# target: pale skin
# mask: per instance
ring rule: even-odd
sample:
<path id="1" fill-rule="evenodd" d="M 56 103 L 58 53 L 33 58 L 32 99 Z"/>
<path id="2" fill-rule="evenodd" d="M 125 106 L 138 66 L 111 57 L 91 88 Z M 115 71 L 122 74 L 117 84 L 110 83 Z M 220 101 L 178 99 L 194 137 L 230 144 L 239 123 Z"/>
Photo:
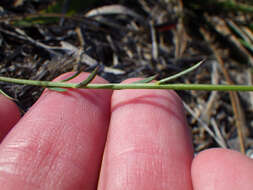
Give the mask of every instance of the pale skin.
<path id="1" fill-rule="evenodd" d="M 253 160 L 237 152 L 224 149 L 212 149 L 201 152 L 194 159 L 189 127 L 186 122 L 184 112 L 180 98 L 173 91 L 161 90 L 122 90 L 118 91 L 104 90 L 70 90 L 66 92 L 58 92 L 46 90 L 29 111 L 20 120 L 20 114 L 16 105 L 5 97 L 0 96 L 0 137 L 2 141 L 0 145 L 0 184 L 1 190 L 32 190 L 36 189 L 57 190 L 95 190 L 186 190 L 253 190 Z M 71 81 L 79 82 L 87 77 L 88 73 L 83 73 Z M 99 77 L 95 77 L 94 83 L 105 83 L 106 81 Z M 72 74 L 68 73 L 59 77 L 57 80 L 65 78 Z M 124 82 L 131 82 L 137 79 L 130 79 Z"/>

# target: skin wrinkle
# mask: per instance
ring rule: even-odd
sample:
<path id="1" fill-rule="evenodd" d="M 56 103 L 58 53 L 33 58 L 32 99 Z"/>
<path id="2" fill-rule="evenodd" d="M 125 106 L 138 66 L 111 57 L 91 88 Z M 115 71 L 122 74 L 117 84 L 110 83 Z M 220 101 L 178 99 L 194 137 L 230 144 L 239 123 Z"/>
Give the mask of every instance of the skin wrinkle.
<path id="1" fill-rule="evenodd" d="M 44 184 L 41 182 L 46 181 L 50 180 L 49 179 L 50 171 L 55 171 L 52 169 L 56 167 L 55 166 L 54 164 L 58 162 L 58 161 L 61 157 L 61 153 L 60 152 L 52 151 L 53 147 L 51 144 L 51 147 L 43 154 L 40 153 L 38 156 L 44 155 L 44 157 L 40 157 L 41 159 L 39 163 L 38 161 L 38 169 L 35 171 L 39 171 L 40 174 L 38 176 L 38 172 L 34 173 L 30 173 L 30 177 L 29 175 L 27 178 L 28 181 L 32 181 L 36 182 L 37 181 L 41 181 L 40 185 L 41 184 Z M 35 178 L 33 177 L 36 175 L 37 175 Z"/>
<path id="2" fill-rule="evenodd" d="M 92 139 L 88 138 L 88 134 L 87 132 L 88 128 L 84 127 L 83 126 L 82 131 L 76 130 L 76 132 L 73 132 L 73 130 L 78 129 L 74 126 L 72 127 L 68 127 L 65 135 L 64 134 L 61 136 L 66 136 L 67 138 L 68 131 L 72 131 L 75 136 L 73 139 L 75 140 L 71 141 L 73 142 L 66 144 L 63 140 L 61 144 L 65 144 L 63 145 L 64 149 L 61 151 L 65 152 L 69 152 L 67 151 L 74 146 L 72 145 L 75 144 L 75 152 L 83 152 L 85 149 L 85 153 L 86 151 L 88 155 L 92 155 L 92 147 L 94 147 L 94 141 L 93 143 Z M 76 165 L 77 168 L 81 168 L 83 167 L 82 160 L 72 160 L 74 159 L 70 156 L 68 156 L 68 160 L 75 165 Z M 80 142 L 81 139 L 85 138 L 83 139 L 87 139 L 86 140 L 85 144 L 76 143 L 76 142 Z M 98 145 L 96 144 L 95 144 L 96 146 Z"/>
<path id="3" fill-rule="evenodd" d="M 2 150 L 5 154 L 10 155 L 11 153 L 11 157 L 9 155 L 8 159 L 9 163 L 15 167 L 15 163 L 18 161 L 23 160 L 29 161 L 27 160 L 28 158 L 31 162 L 33 161 L 32 157 L 26 158 L 22 158 L 22 155 L 27 154 L 31 154 L 31 155 L 37 152 L 37 146 L 34 146 L 35 145 L 37 144 L 37 139 L 30 138 L 25 140 L 21 139 L 19 141 L 15 141 L 15 143 L 9 144 L 2 149 Z M 5 158 L 4 160 L 1 156 L 0 159 L 1 167 L 3 163 L 5 163 Z M 11 158 L 13 159 L 11 161 L 10 157 Z M 31 146 L 32 144 L 33 146 Z M 14 166 L 13 164 L 14 162 Z"/>
<path id="4" fill-rule="evenodd" d="M 28 147 L 26 150 L 29 150 L 32 152 L 28 153 L 31 154 L 37 151 L 38 151 L 36 155 L 38 155 L 40 157 L 40 161 L 42 162 L 35 164 L 38 165 L 38 171 L 41 171 L 41 168 L 44 168 L 45 171 L 45 168 L 43 164 L 45 161 L 48 165 L 48 163 L 51 163 L 51 166 L 47 167 L 48 169 L 44 172 L 45 174 L 49 173 L 50 169 L 52 169 L 52 166 L 54 166 L 54 163 L 59 163 L 59 159 L 62 159 L 62 155 L 58 153 L 51 154 L 53 153 L 49 151 L 51 150 L 45 150 L 48 152 L 44 152 L 39 149 L 41 148 L 36 148 L 32 149 Z M 30 183 L 35 180 L 32 180 L 32 176 L 34 176 L 35 175 L 31 173 L 31 175 L 26 177 L 29 182 Z M 69 159 L 69 163 L 76 165 L 76 162 L 73 162 L 73 160 Z M 42 143 L 37 139 L 35 142 L 39 144 L 45 144 L 43 143 Z M 51 178 L 46 176 L 44 177 L 45 181 L 44 179 L 45 182 L 47 178 Z M 81 167 L 77 165 L 76 168 L 84 168 L 82 167 Z M 28 173 L 23 171 L 18 172 L 20 173 Z M 45 155 L 44 158 L 41 158 L 41 155 Z M 36 158 L 34 159 L 30 159 L 32 160 L 30 161 L 37 160 Z M 19 145 L 19 151 L 21 150 Z M 31 144 L 30 142 L 27 144 Z M 56 144 L 60 145 L 57 143 L 56 143 Z M 63 159 L 66 160 L 66 158 Z M 32 164 L 33 166 L 35 165 L 33 164 Z M 31 150 L 36 150 L 34 151 Z M 47 145 L 46 147 L 48 147 Z M 61 149 L 60 147 L 59 149 Z M 24 148 L 23 150 L 25 150 Z M 35 157 L 37 156 L 33 156 Z M 43 146 L 44 148 L 44 145 Z M 52 148 L 52 145 L 51 146 Z M 54 158 L 56 159 L 53 159 Z M 53 160 L 50 160 L 51 159 Z M 48 161 L 49 160 L 51 161 Z"/>
<path id="5" fill-rule="evenodd" d="M 159 134 L 156 129 L 155 132 L 153 132 L 155 128 L 152 128 L 152 130 L 150 130 L 147 128 L 143 128 L 145 125 L 143 126 L 138 126 L 138 128 L 142 128 L 146 132 L 144 133 L 143 134 L 142 130 L 133 134 L 129 137 L 127 132 L 125 137 L 124 136 L 118 137 L 120 138 L 126 138 L 128 142 L 129 141 L 131 142 L 132 140 L 132 145 L 133 147 L 137 144 L 139 147 L 138 142 L 146 142 L 144 143 L 143 143 L 147 148 L 148 149 L 156 144 L 157 147 L 162 146 L 164 143 L 164 141 L 168 141 L 169 139 L 175 142 L 179 135 L 176 135 L 178 134 L 174 132 L 173 134 L 168 133 L 165 137 L 165 135 L 162 136 L 165 138 L 156 138 L 156 136 L 159 136 L 165 132 L 167 133 L 167 129 L 166 131 L 162 130 L 158 131 L 161 133 Z M 177 128 L 177 126 L 180 126 L 181 121 L 174 121 L 172 122 L 176 125 L 171 126 L 167 126 L 170 127 Z M 134 123 L 141 123 L 139 122 L 134 120 L 134 122 L 133 124 L 129 124 L 129 126 L 134 125 L 136 124 Z M 185 151 L 184 146 L 179 146 L 182 147 L 182 152 L 184 152 Z M 124 147 L 124 144 L 120 145 L 119 143 L 119 146 Z M 172 129 L 172 131 L 176 131 L 177 133 L 177 130 Z M 151 138 L 147 139 L 148 136 L 151 136 Z M 133 127 L 129 127 L 129 131 L 131 128 Z M 182 132 L 178 131 L 179 134 Z M 180 149 L 178 146 L 178 150 L 180 150 Z M 153 125 L 151 124 L 149 123 L 149 125 Z M 117 141 L 118 143 L 118 140 L 114 140 Z M 148 133 L 149 131 L 150 133 L 150 134 Z M 141 147 L 139 148 L 144 148 L 142 147 Z M 176 139 L 174 140 L 171 139 Z M 185 142 L 186 143 L 189 141 Z M 129 148 L 128 146 L 127 149 Z"/>
<path id="6" fill-rule="evenodd" d="M 174 155 L 178 153 L 174 152 L 173 151 L 172 153 L 173 149 L 168 149 L 168 153 L 163 151 L 159 148 L 159 145 L 155 146 L 154 145 L 153 143 L 149 144 L 143 143 L 145 147 L 141 147 L 137 146 L 129 148 L 115 155 L 111 155 L 114 156 L 110 158 L 110 162 L 116 163 L 115 162 L 115 160 L 121 160 L 123 156 L 124 157 L 127 157 L 127 155 L 136 155 L 136 154 L 143 158 L 144 157 L 146 158 L 143 160 L 146 160 L 148 156 L 150 161 L 151 160 L 151 162 L 146 162 L 146 166 L 143 168 L 136 168 L 132 169 L 129 174 L 129 171 L 123 172 L 124 168 L 120 167 L 119 174 L 112 175 L 114 176 L 123 175 L 119 180 L 121 185 L 119 186 L 132 186 L 126 181 L 133 181 L 128 179 L 132 176 L 135 178 L 139 176 L 141 179 L 141 173 L 145 174 L 149 172 L 150 172 L 151 175 L 154 175 L 154 171 L 158 169 L 160 164 L 160 168 L 159 171 L 160 176 L 154 176 L 160 178 L 161 180 L 161 176 L 164 176 L 164 181 L 168 181 L 166 168 L 173 168 L 174 163 L 170 163 L 171 167 L 169 166 L 163 165 L 161 160 L 166 160 L 169 155 Z M 131 164 L 127 164 L 129 162 L 126 162 L 126 166 L 127 165 L 133 165 L 138 167 L 142 164 L 141 160 L 139 164 L 139 161 L 135 160 L 138 163 Z M 159 163 L 158 166 L 152 167 L 150 167 L 150 163 L 156 164 Z M 137 171 L 141 172 L 138 175 L 132 172 L 133 171 Z M 178 179 L 182 180 L 182 179 L 183 178 L 179 176 L 180 177 Z M 187 181 L 187 179 L 185 179 L 182 181 Z M 153 148 L 149 148 L 151 147 L 152 144 Z M 127 158 L 125 160 L 129 161 Z M 112 171 L 116 173 L 118 172 L 114 171 Z M 155 159 L 155 161 L 153 160 L 152 159 Z M 140 182 L 139 180 L 136 181 Z M 109 187 L 106 188 L 110 189 Z M 144 159 L 139 159 L 142 160 Z"/>
<path id="7" fill-rule="evenodd" d="M 175 102 L 170 100 L 168 97 L 169 96 L 164 96 L 158 95 L 160 96 L 148 95 L 142 95 L 144 96 L 139 96 L 135 98 L 132 98 L 126 101 L 120 101 L 120 103 L 114 104 L 112 107 L 112 112 L 116 111 L 118 109 L 127 105 L 127 106 L 131 106 L 131 104 L 137 105 L 138 104 L 149 105 L 155 107 L 157 107 L 164 110 L 170 115 L 178 119 L 178 120 L 182 120 L 182 115 L 176 112 L 171 109 L 168 108 L 169 106 L 163 104 L 164 103 L 159 103 L 156 101 L 153 100 L 159 99 L 163 99 L 171 104 L 173 104 L 169 107 L 175 107 L 174 103 L 175 104 L 176 104 Z"/>
<path id="8" fill-rule="evenodd" d="M 16 161 L 12 162 L 14 163 L 14 166 L 16 162 L 20 162 L 20 160 L 24 160 L 22 161 L 27 164 L 23 165 L 22 166 L 23 170 L 15 171 L 7 171 L 10 173 L 16 173 L 17 175 L 21 175 L 22 173 L 26 173 L 29 175 L 25 176 L 26 180 L 32 182 L 37 180 L 33 180 L 33 176 L 37 176 L 39 175 L 35 175 L 38 171 L 42 173 L 39 177 L 43 178 L 47 177 L 42 174 L 47 175 L 51 167 L 50 162 L 52 166 L 56 158 L 60 158 L 60 156 L 59 152 L 53 151 L 52 152 L 53 146 L 51 143 L 46 143 L 50 145 L 48 146 L 47 147 L 46 145 L 47 149 L 41 149 L 40 146 L 41 142 L 39 141 L 33 141 L 33 143 L 32 144 L 30 140 L 29 143 L 25 143 L 28 144 L 23 146 L 24 147 L 19 146 L 15 151 L 17 156 Z M 26 156 L 26 158 L 22 158 L 23 153 L 19 153 L 21 152 L 19 151 L 24 152 L 30 151 L 29 155 L 32 155 L 28 161 Z M 26 172 L 24 171 L 30 171 L 30 164 L 33 168 L 37 168 L 36 173 Z M 43 171 L 47 168 L 48 168 L 44 173 Z M 42 163 L 46 162 L 46 165 Z M 46 142 L 42 143 L 45 144 L 45 143 Z M 45 147 L 45 146 L 44 146 L 41 148 Z"/>
<path id="9" fill-rule="evenodd" d="M 49 116 L 55 118 L 59 118 L 58 121 L 56 119 L 52 120 L 48 119 L 50 118 L 40 117 L 31 117 L 28 115 L 27 117 L 25 114 L 24 118 L 21 118 L 20 122 L 19 120 L 19 125 L 22 125 L 23 121 L 31 123 L 32 127 L 29 129 L 31 134 L 33 134 L 29 136 L 32 136 L 36 138 L 36 139 L 32 141 L 38 141 L 37 137 L 38 135 L 38 133 L 36 127 L 37 125 L 38 127 L 42 124 L 40 123 L 47 123 L 48 126 L 54 126 L 54 122 L 55 123 L 59 121 L 61 122 L 59 123 L 64 123 L 62 118 L 61 114 L 56 114 L 52 112 L 51 111 Z M 55 136 L 59 136 L 62 129 L 62 127 L 51 127 L 50 130 L 53 133 L 57 135 Z M 40 139 L 46 139 L 48 135 L 46 135 L 44 138 L 43 132 L 47 134 L 47 132 L 46 130 L 44 131 L 40 131 L 40 135 L 39 133 Z M 3 145 L 5 144 L 0 144 Z M 57 116 L 54 116 L 55 115 Z M 8 139 L 8 136 L 7 137 Z"/>
<path id="10" fill-rule="evenodd" d="M 144 137 L 151 136 L 155 138 L 154 136 L 161 135 L 159 134 L 166 132 L 163 130 L 159 130 L 163 124 L 160 122 L 160 118 L 165 115 L 163 114 L 156 114 L 159 113 L 159 108 L 154 107 L 153 109 L 152 107 L 153 112 L 157 112 L 155 114 L 156 117 L 152 117 L 153 119 L 152 121 L 148 120 L 148 126 L 155 126 L 157 127 L 152 127 L 152 130 L 149 130 L 149 127 L 146 127 L 146 125 L 144 121 L 143 121 L 146 117 L 146 115 L 151 113 L 152 115 L 152 112 L 147 112 L 149 113 L 144 112 L 139 113 L 137 118 L 134 118 L 134 120 L 128 121 L 127 120 L 126 126 L 127 124 L 130 131 L 131 131 L 132 126 L 135 126 L 138 131 L 136 130 L 132 138 L 134 139 L 138 139 L 143 136 Z M 174 125 L 168 125 L 168 127 L 172 128 L 176 128 L 181 125 L 182 121 L 172 117 L 171 118 L 167 118 L 167 123 L 172 123 L 173 121 Z M 132 114 L 135 109 L 136 111 L 136 106 L 138 106 L 139 105 L 135 105 L 135 107 L 131 109 L 131 107 L 127 105 L 124 108 L 124 116 L 125 114 L 126 118 L 131 117 Z M 168 134 L 168 137 L 171 138 L 171 134 Z M 125 124 L 123 120 L 121 124 Z M 127 134 L 126 139 L 128 139 L 129 138 Z M 176 131 L 177 130 L 171 129 L 172 131 Z M 174 134 L 172 135 L 176 136 L 178 135 Z M 138 135 L 138 138 L 135 137 Z M 135 124 L 138 123 L 138 125 Z M 175 124 L 175 123 L 177 123 L 179 124 Z M 158 140 L 156 139 L 155 139 L 156 141 Z"/>
<path id="11" fill-rule="evenodd" d="M 6 167 L 8 167 L 10 168 L 6 170 L 6 168 L 4 171 L 2 167 L 1 170 L 2 175 L 18 176 L 19 179 L 20 177 L 20 180 L 26 181 L 27 184 L 35 184 L 34 180 L 33 179 L 33 173 L 27 172 L 25 171 L 30 171 L 29 167 L 30 166 L 26 164 L 24 165 L 20 165 L 19 170 L 15 170 L 16 168 L 15 163 L 17 162 L 16 161 L 8 163 L 9 166 L 5 166 Z M 18 148 L 20 149 L 14 150 L 17 152 L 19 163 L 21 160 L 25 160 L 26 163 L 30 163 L 35 161 L 34 160 L 32 156 L 28 161 L 26 158 L 22 158 L 22 152 L 20 155 L 20 150 L 22 149 Z M 39 168 L 39 166 L 35 167 L 34 166 L 34 164 L 32 164 L 34 169 L 35 168 Z M 1 162 L 1 166 L 3 166 L 5 165 L 2 163 Z M 23 174 L 27 174 L 28 175 L 23 175 Z M 39 163 L 36 165 L 40 164 L 42 163 Z"/>
<path id="12" fill-rule="evenodd" d="M 82 170 L 85 170 L 85 167 L 77 164 L 70 159 L 63 159 L 60 157 L 58 157 L 55 162 L 51 162 L 53 163 L 51 169 L 51 171 L 65 171 L 65 174 L 69 170 L 65 170 L 64 167 L 71 165 L 72 165 L 72 171 L 70 171 L 69 172 L 70 175 L 67 176 L 72 176 L 72 178 L 70 178 L 66 179 L 65 176 L 58 172 L 52 172 L 48 174 L 44 181 L 50 181 L 50 179 L 55 179 L 50 183 L 44 183 L 47 185 L 42 189 L 48 189 L 48 188 L 52 189 L 53 186 L 55 190 L 56 188 L 57 190 L 56 186 L 61 187 L 61 184 L 65 183 L 67 179 L 70 182 L 68 183 L 72 185 L 72 184 L 77 182 L 76 179 L 80 177 L 78 177 L 79 172 L 82 172 Z M 59 180 L 55 180 L 56 177 Z M 74 169 L 75 172 L 73 172 Z"/>
<path id="13" fill-rule="evenodd" d="M 126 149 L 123 151 L 116 154 L 112 157 L 111 158 L 112 163 L 114 159 L 115 160 L 120 160 L 120 157 L 125 157 L 123 156 L 138 154 L 138 155 L 142 155 L 142 157 L 159 158 L 164 158 L 166 161 L 166 158 L 170 155 L 174 155 L 179 151 L 174 152 L 173 149 L 167 149 L 167 151 L 162 150 L 159 146 L 152 146 L 156 148 L 150 148 L 150 146 L 146 146 L 141 148 L 142 147 L 137 146 L 133 146 L 133 147 Z M 172 166 L 174 165 L 172 162 Z M 155 166 L 154 168 L 156 168 Z"/>
<path id="14" fill-rule="evenodd" d="M 40 171 L 43 169 L 45 169 L 45 165 L 48 169 L 49 170 L 44 173 L 49 173 L 49 171 L 53 171 L 52 169 L 55 163 L 58 163 L 58 160 L 63 160 L 68 161 L 66 160 L 71 160 L 71 157 L 67 156 L 69 155 L 65 153 L 66 145 L 67 144 L 60 139 L 62 138 L 58 138 L 62 136 L 64 137 L 65 135 L 63 134 L 68 132 L 69 126 L 66 126 L 64 119 L 64 114 L 63 111 L 60 115 L 61 120 L 60 118 L 61 123 L 60 124 L 62 131 L 61 129 L 57 136 L 56 137 L 51 137 L 50 139 L 46 138 L 42 140 L 38 144 L 38 155 L 40 162 L 39 164 L 38 162 L 38 167 L 39 167 L 38 171 Z M 47 147 L 47 149 L 43 151 L 43 147 Z M 41 155 L 44 155 L 44 157 L 41 157 Z M 48 176 L 45 176 L 45 180 L 47 177 Z M 45 143 L 47 144 L 49 145 L 45 145 Z M 68 144 L 70 144 L 71 143 L 66 143 Z M 60 127 L 56 127 L 59 128 L 61 128 Z"/>
<path id="15" fill-rule="evenodd" d="M 162 159 L 158 156 L 150 155 L 146 155 L 139 153 L 138 152 L 136 157 L 143 157 L 148 158 L 152 161 L 148 162 L 143 162 L 140 160 L 136 159 L 136 164 L 137 168 L 134 171 L 138 172 L 136 174 L 137 178 L 139 176 L 140 180 L 141 179 L 143 175 L 149 174 L 154 178 L 156 179 L 158 176 L 160 179 L 165 177 L 167 172 L 165 171 L 167 170 L 163 163 L 163 159 Z M 144 164 L 143 167 L 137 167 L 141 165 L 140 163 L 142 163 Z M 156 171 L 158 170 L 159 172 Z"/>
<path id="16" fill-rule="evenodd" d="M 34 190 L 34 189 L 38 190 L 40 189 L 40 185 L 31 183 L 22 178 L 22 176 L 10 174 L 8 173 L 3 173 L 0 175 L 0 179 L 1 189 L 7 189 L 6 186 L 7 183 L 8 185 L 7 184 L 8 189 L 16 189 L 17 185 L 18 184 L 22 184 L 22 188 L 26 190 Z M 12 188 L 9 184 L 9 180 L 11 180 L 13 185 L 13 187 Z M 18 181 L 15 179 L 19 179 Z M 8 179 L 8 181 L 5 180 Z M 19 187 L 21 187 L 20 185 Z"/>
<path id="17" fill-rule="evenodd" d="M 154 182 L 158 180 L 160 181 L 164 181 L 168 182 L 164 184 L 158 184 L 160 185 L 153 188 L 164 189 L 168 187 L 168 183 L 171 181 L 172 180 L 167 177 L 169 176 L 169 172 L 167 168 L 172 168 L 166 164 L 164 166 L 165 161 L 160 158 L 156 157 L 158 159 L 152 160 L 155 158 L 154 157 L 150 155 L 151 161 L 147 162 L 147 161 L 143 162 L 141 158 L 144 156 L 140 154 L 136 154 L 136 158 L 132 158 L 130 161 L 129 158 L 124 158 L 127 160 L 125 165 L 124 165 L 117 170 L 111 171 L 115 174 L 112 174 L 114 177 L 119 178 L 115 180 L 119 182 L 116 185 L 116 187 L 123 187 L 121 186 L 127 187 L 129 187 L 124 189 L 132 189 L 132 187 L 136 187 L 137 184 L 140 188 L 145 187 L 145 183 L 143 182 L 142 181 L 143 177 L 141 176 L 145 176 L 150 173 L 149 177 L 150 176 L 149 182 L 154 181 Z M 187 179 L 182 179 L 181 176 L 177 179 L 183 182 L 184 183 Z M 112 187 L 108 183 L 105 189 L 109 189 Z M 176 173 L 177 169 L 175 168 L 173 173 Z M 171 165 L 173 169 L 173 163 L 168 164 Z M 149 167 L 152 166 L 153 164 L 153 167 Z M 134 168 L 132 167 L 135 166 Z M 153 172 L 156 171 L 158 172 Z"/>
<path id="18" fill-rule="evenodd" d="M 82 130 L 83 130 L 82 133 L 84 135 L 81 135 L 80 131 L 76 131 L 74 134 L 77 136 L 73 139 L 76 139 L 77 142 L 81 140 L 78 139 L 85 138 L 86 140 L 86 144 L 79 144 L 76 148 L 80 147 L 80 150 L 86 149 L 87 152 L 87 148 L 90 147 L 98 146 L 97 142 L 95 141 L 87 141 L 90 139 L 87 137 L 82 137 L 84 136 L 88 136 L 85 134 L 89 134 L 89 130 L 91 130 L 91 128 L 83 127 Z M 100 116 L 98 116 L 99 112 L 99 109 L 95 110 L 93 110 L 89 112 L 90 117 L 88 117 L 85 125 L 91 126 L 93 122 L 93 121 L 97 119 L 97 117 L 102 117 L 102 115 Z M 97 137 L 93 137 L 96 139 L 97 139 L 101 136 L 101 132 L 105 133 L 103 132 L 106 132 L 99 127 L 93 127 L 92 129 Z M 81 106 L 83 113 L 87 112 L 84 110 L 88 110 L 88 108 L 86 104 L 82 104 Z M 76 129 L 75 127 L 71 127 L 72 132 Z M 75 144 L 77 143 L 72 143 Z M 105 134 L 104 136 L 106 136 Z M 71 148 L 70 146 L 69 148 Z"/>
<path id="19" fill-rule="evenodd" d="M 32 143 L 26 139 L 26 141 L 29 146 L 27 148 L 27 145 L 23 145 L 22 149 L 19 143 L 19 153 L 20 151 L 21 150 L 35 150 L 28 153 L 32 156 L 35 152 L 36 153 L 32 158 L 31 162 L 35 160 L 39 160 L 41 162 L 36 163 L 38 170 L 39 171 L 44 172 L 40 170 L 42 169 L 46 171 L 43 173 L 47 175 L 54 164 L 56 162 L 57 162 L 56 158 L 60 159 L 63 155 L 62 155 L 58 152 L 56 152 L 52 153 L 52 149 L 60 151 L 62 148 L 59 147 L 59 145 L 66 146 L 66 144 L 64 145 L 64 141 L 62 144 L 61 142 L 57 143 L 57 141 L 61 141 L 61 139 L 56 138 L 60 136 L 64 136 L 66 135 L 61 135 L 58 133 L 59 134 L 54 137 L 54 141 L 51 136 L 50 140 L 47 136 L 43 138 L 43 134 L 40 139 L 32 140 Z M 63 112 L 57 117 L 62 119 L 59 119 L 59 126 L 57 126 L 53 129 L 59 129 L 56 131 L 63 133 L 64 133 L 64 129 L 75 129 L 75 127 L 64 127 L 65 125 L 64 119 Z M 31 182 L 34 181 L 32 178 L 36 174 L 31 173 L 28 177 L 27 175 L 27 180 Z M 45 162 L 49 165 L 45 165 L 47 166 L 47 170 L 45 170 L 45 166 L 42 164 Z M 43 147 L 47 147 L 49 149 L 45 150 L 41 150 L 41 145 L 43 149 Z M 42 173 L 40 177 L 45 179 L 48 177 L 46 176 L 42 177 L 43 175 Z M 19 171 L 19 173 L 28 173 L 23 171 Z M 31 144 L 35 147 L 31 149 Z M 77 163 L 72 161 L 74 160 L 69 161 L 76 164 Z M 76 134 L 80 136 L 80 133 L 76 133 Z M 80 169 L 80 165 L 76 167 Z M 46 143 L 47 140 L 50 143 Z M 45 145 L 45 143 L 47 144 L 49 145 Z M 34 164 L 32 164 L 33 166 L 34 168 Z M 85 146 L 80 145 L 83 147 Z M 40 157 L 43 156 L 45 157 Z M 38 157 L 39 159 L 36 158 Z M 21 158 L 16 158 L 19 159 Z"/>
<path id="20" fill-rule="evenodd" d="M 156 148 L 150 148 L 150 146 L 149 145 L 144 147 L 140 147 L 135 145 L 134 143 L 132 146 L 132 147 L 127 148 L 120 152 L 116 154 L 112 155 L 111 160 L 118 159 L 122 156 L 129 154 L 137 153 L 142 154 L 147 156 L 151 156 L 151 157 L 156 155 L 159 154 L 159 156 L 166 157 L 169 152 L 170 154 L 170 151 L 166 152 L 164 152 L 161 148 L 160 150 L 159 146 L 153 146 Z"/>
<path id="21" fill-rule="evenodd" d="M 96 121 L 98 117 L 99 118 L 104 117 L 101 115 L 97 115 L 101 113 L 99 113 L 99 108 L 94 108 L 94 110 L 90 110 L 89 109 L 85 103 L 82 107 L 85 110 L 89 110 L 89 115 L 90 116 L 86 118 L 87 120 L 86 126 L 87 125 L 88 125 L 92 126 L 92 122 L 93 123 L 95 119 Z M 88 130 L 93 130 L 95 135 L 96 133 L 98 137 L 99 135 L 100 137 L 101 132 L 105 132 L 107 133 L 107 130 L 105 131 L 99 127 L 88 128 L 84 127 L 85 131 L 86 129 L 85 133 L 88 134 Z M 103 113 L 108 119 L 110 115 L 107 113 Z M 107 129 L 109 124 L 109 122 L 107 125 Z M 105 137 L 106 135 L 106 134 L 104 135 Z"/>

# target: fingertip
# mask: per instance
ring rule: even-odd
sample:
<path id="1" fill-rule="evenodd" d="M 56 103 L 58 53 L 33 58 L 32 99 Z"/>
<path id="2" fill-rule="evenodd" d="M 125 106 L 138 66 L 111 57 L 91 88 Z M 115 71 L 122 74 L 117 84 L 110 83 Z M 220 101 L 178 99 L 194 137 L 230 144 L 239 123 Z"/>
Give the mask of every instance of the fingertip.
<path id="1" fill-rule="evenodd" d="M 6 97 L 2 95 L 0 95 L 0 143 L 6 135 L 11 129 L 18 121 L 20 118 L 20 112 L 16 104 L 12 101 Z"/>
<path id="2" fill-rule="evenodd" d="M 192 175 L 193 187 L 197 190 L 202 189 L 209 190 L 214 189 L 219 190 L 228 189 L 232 190 L 241 189 L 253 189 L 253 172 L 252 174 L 253 168 L 253 160 L 240 153 L 236 151 L 226 149 L 218 148 L 214 148 L 202 152 L 197 155 L 194 159 L 192 165 L 192 170 L 191 168 Z"/>
<path id="3" fill-rule="evenodd" d="M 190 169 L 192 157 L 192 147 L 189 129 L 186 123 L 183 106 L 180 99 L 174 91 L 163 90 L 139 89 L 127 89 L 113 92 L 111 103 L 111 118 L 106 147 L 104 154 L 99 184 L 99 189 L 170 189 L 191 189 L 191 184 Z M 122 83 L 129 83 L 137 81 L 142 79 L 128 79 Z"/>

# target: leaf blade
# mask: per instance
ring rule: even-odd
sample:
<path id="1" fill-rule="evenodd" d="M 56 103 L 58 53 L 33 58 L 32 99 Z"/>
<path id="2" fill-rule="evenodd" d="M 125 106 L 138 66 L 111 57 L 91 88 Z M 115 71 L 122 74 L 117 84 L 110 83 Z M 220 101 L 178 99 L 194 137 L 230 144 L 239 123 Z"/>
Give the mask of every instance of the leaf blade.
<path id="1" fill-rule="evenodd" d="M 157 73 L 156 75 L 151 76 L 147 78 L 142 79 L 134 82 L 131 83 L 133 84 L 141 84 L 148 83 L 155 79 L 157 77 Z"/>
<path id="2" fill-rule="evenodd" d="M 92 80 L 96 77 L 98 69 L 99 69 L 99 66 L 97 66 L 87 78 L 88 79 L 86 79 L 83 81 L 79 83 L 75 86 L 75 88 L 79 88 L 87 86 L 91 81 L 92 83 Z"/>
<path id="3" fill-rule="evenodd" d="M 205 62 L 205 59 L 202 60 L 196 64 L 191 67 L 184 70 L 176 74 L 163 79 L 155 83 L 158 84 L 162 84 L 175 79 L 188 73 L 196 69 L 202 64 Z"/>
<path id="4" fill-rule="evenodd" d="M 48 89 L 53 91 L 62 92 L 66 92 L 68 90 L 64 88 L 54 87 L 49 87 Z"/>
<path id="5" fill-rule="evenodd" d="M 0 94 L 4 95 L 6 97 L 11 100 L 16 100 L 10 96 L 4 92 L 4 91 L 0 89 Z"/>

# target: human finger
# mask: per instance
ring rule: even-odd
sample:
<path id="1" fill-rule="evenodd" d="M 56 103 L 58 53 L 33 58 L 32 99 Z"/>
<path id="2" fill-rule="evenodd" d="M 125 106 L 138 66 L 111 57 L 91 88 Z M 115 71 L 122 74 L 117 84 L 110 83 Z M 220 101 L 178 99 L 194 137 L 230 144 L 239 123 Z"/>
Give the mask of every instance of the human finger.
<path id="1" fill-rule="evenodd" d="M 109 122 L 111 90 L 98 90 L 76 89 L 63 92 L 59 92 L 46 90 L 40 98 L 24 116 L 7 136 L 0 147 L 0 182 L 2 190 L 21 189 L 52 189 L 56 190 L 73 189 L 96 189 L 97 181 Z M 79 82 L 87 78 L 88 74 L 81 73 L 78 77 L 74 78 L 71 82 Z M 97 83 L 105 83 L 106 81 L 101 78 L 97 77 L 93 80 Z M 59 80 L 70 76 L 74 73 L 67 73 L 57 79 Z"/>
<path id="2" fill-rule="evenodd" d="M 192 169 L 192 179 L 194 190 L 223 190 L 227 189 L 232 190 L 253 190 L 253 160 L 238 152 L 226 149 L 215 148 L 211 149 L 202 152 L 193 160 Z"/>
<path id="3" fill-rule="evenodd" d="M 17 122 L 20 118 L 20 113 L 18 108 L 16 104 L 9 99 L 4 96 L 0 94 L 0 143 L 6 135 Z"/>
<path id="4" fill-rule="evenodd" d="M 188 190 L 192 189 L 191 182 L 190 169 L 193 152 L 189 129 L 186 123 L 184 112 L 181 101 L 174 91 L 158 90 L 122 90 L 118 91 L 114 91 L 112 97 L 111 109 L 112 109 L 110 125 L 102 165 L 98 189 L 101 190 L 119 190 L 124 189 L 133 190 L 137 189 L 139 190 L 156 189 L 163 190 L 167 189 Z M 129 83 L 135 80 L 126 80 Z"/>

